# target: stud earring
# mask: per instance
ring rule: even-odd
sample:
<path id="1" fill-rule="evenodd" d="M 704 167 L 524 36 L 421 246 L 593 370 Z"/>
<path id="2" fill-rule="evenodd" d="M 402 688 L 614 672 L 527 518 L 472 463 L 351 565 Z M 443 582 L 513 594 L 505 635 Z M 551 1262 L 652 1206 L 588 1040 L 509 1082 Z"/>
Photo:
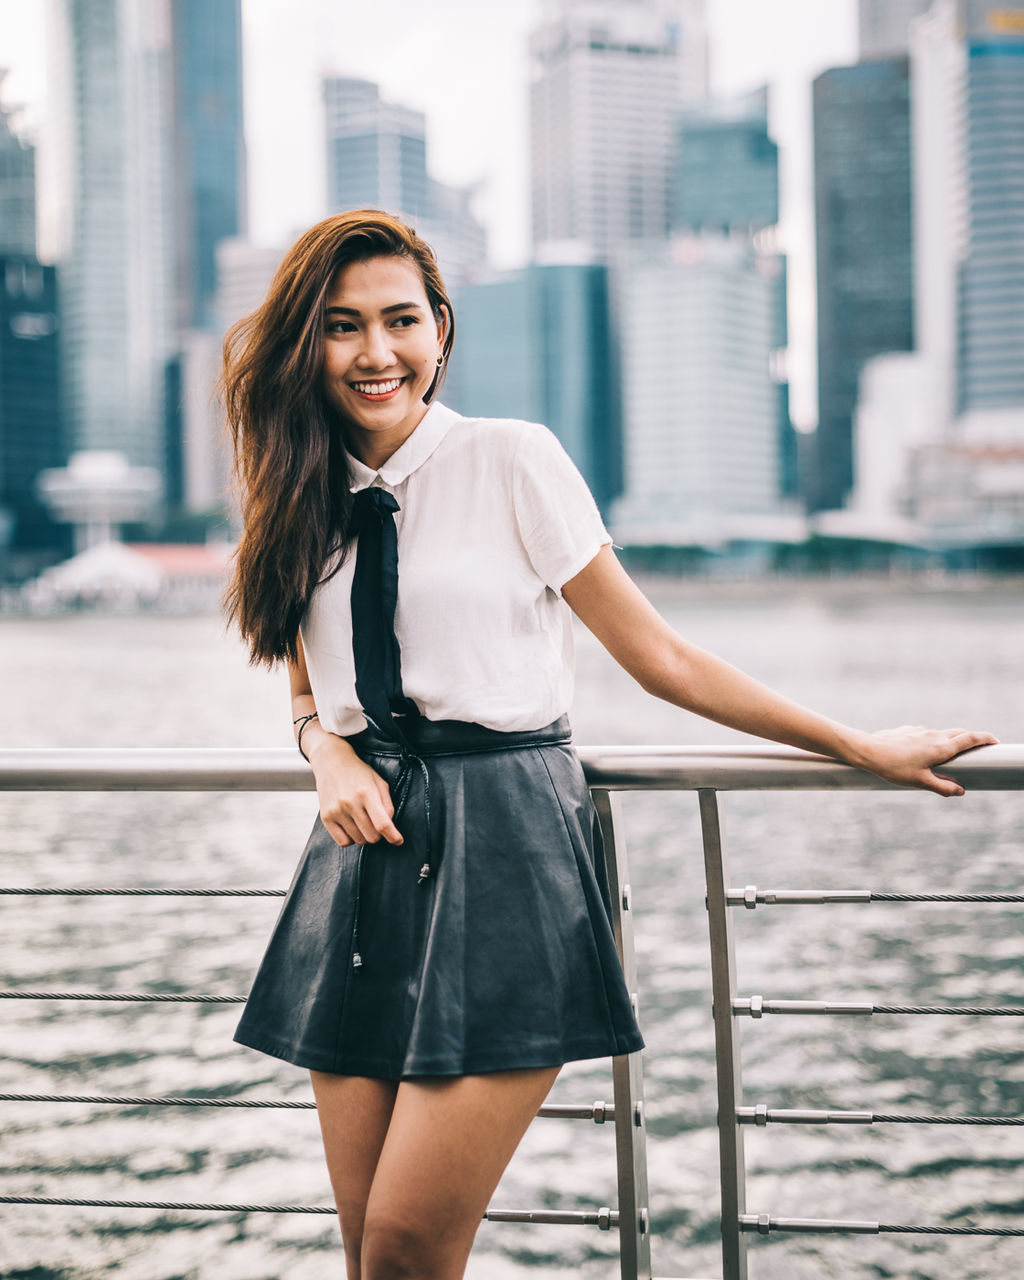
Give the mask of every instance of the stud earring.
<path id="1" fill-rule="evenodd" d="M 445 361 L 445 356 L 443 352 L 441 352 L 436 359 L 436 363 L 438 368 L 442 367 Z"/>

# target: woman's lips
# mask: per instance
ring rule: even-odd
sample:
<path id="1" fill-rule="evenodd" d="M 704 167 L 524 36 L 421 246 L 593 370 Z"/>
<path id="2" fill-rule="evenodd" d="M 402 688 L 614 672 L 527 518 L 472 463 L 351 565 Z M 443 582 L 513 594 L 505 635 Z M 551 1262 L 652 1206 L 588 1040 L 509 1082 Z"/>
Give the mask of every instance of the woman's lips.
<path id="1" fill-rule="evenodd" d="M 394 397 L 404 384 L 405 377 L 381 380 L 353 382 L 349 385 L 361 398 L 375 402 L 384 402 Z"/>

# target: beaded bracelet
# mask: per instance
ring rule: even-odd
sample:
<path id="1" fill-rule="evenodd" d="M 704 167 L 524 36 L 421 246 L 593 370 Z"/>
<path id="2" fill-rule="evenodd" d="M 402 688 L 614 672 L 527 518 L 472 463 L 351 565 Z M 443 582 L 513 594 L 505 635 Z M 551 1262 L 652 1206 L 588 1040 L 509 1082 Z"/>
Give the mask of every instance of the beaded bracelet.
<path id="1" fill-rule="evenodd" d="M 310 720 L 318 718 L 318 712 L 313 713 L 297 718 L 293 721 L 293 726 L 299 725 L 297 736 L 297 746 L 300 753 L 308 763 L 310 759 L 302 749 L 301 742 L 302 734 Z"/>

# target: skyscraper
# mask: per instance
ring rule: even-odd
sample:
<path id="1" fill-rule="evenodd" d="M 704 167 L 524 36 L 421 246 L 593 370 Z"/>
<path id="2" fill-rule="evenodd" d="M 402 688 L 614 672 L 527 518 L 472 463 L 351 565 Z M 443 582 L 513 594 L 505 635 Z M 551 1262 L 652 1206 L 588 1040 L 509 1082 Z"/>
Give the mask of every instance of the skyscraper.
<path id="1" fill-rule="evenodd" d="M 853 416 L 862 366 L 874 355 L 914 348 L 910 125 L 908 60 L 901 57 L 830 70 L 815 79 L 813 93 L 818 320 L 818 424 L 814 447 L 815 467 L 809 502 L 812 511 L 842 507 L 853 486 Z"/>
<path id="2" fill-rule="evenodd" d="M 932 0 L 858 0 L 859 56 L 862 61 L 906 55 L 909 47 L 911 23 L 918 17 L 928 11 Z"/>
<path id="3" fill-rule="evenodd" d="M 767 90 L 763 89 L 738 100 L 708 104 L 685 111 L 680 118 L 674 161 L 671 210 L 671 223 L 674 230 L 738 230 L 752 232 L 779 222 L 779 172 L 778 147 L 768 134 Z"/>
<path id="4" fill-rule="evenodd" d="M 0 103 L 0 252 L 36 256 L 36 240 L 35 148 L 24 141 L 12 126 L 11 113 Z M 0 70 L 0 91 L 7 72 Z"/>
<path id="5" fill-rule="evenodd" d="M 420 111 L 383 100 L 377 83 L 351 77 L 329 76 L 323 82 L 327 154 L 327 197 L 330 210 L 367 207 L 403 213 L 413 219 L 429 214 L 425 115 Z"/>
<path id="6" fill-rule="evenodd" d="M 64 541 L 34 491 L 38 471 L 63 462 L 61 429 L 56 274 L 53 267 L 43 266 L 36 259 L 35 149 L 20 138 L 12 125 L 11 113 L 0 104 L 0 552 L 9 541 L 17 551 L 58 544 Z"/>
<path id="7" fill-rule="evenodd" d="M 1024 163 L 1020 123 L 1024 116 L 1024 5 L 973 0 L 934 0 L 927 13 L 912 25 L 910 45 L 913 148 L 915 355 L 874 359 L 865 369 L 858 412 L 858 462 L 865 470 L 858 478 L 856 508 L 899 519 L 909 515 L 943 538 L 978 545 L 1024 541 L 1024 371 L 1024 190 L 1018 177 Z"/>
<path id="8" fill-rule="evenodd" d="M 598 261 L 604 261 L 631 241 L 664 239 L 668 232 L 677 115 L 681 102 L 701 100 L 706 88 L 706 41 L 702 0 L 637 0 L 629 5 L 612 0 L 549 0 L 543 22 L 532 34 L 531 137 L 533 236 L 535 245 L 571 240 L 585 243 Z"/>
<path id="9" fill-rule="evenodd" d="M 1024 167 L 1024 6 L 973 2 L 966 5 L 963 134 L 964 141 L 963 172 L 967 194 L 964 254 L 960 276 L 960 339 L 958 408 L 962 414 L 1013 409 L 1021 414 L 1017 440 L 1024 444 Z"/>
<path id="10" fill-rule="evenodd" d="M 174 174 L 177 256 L 177 322 L 180 329 L 215 327 L 216 244 L 245 233 L 245 155 L 242 109 L 241 0 L 171 0 L 171 32 L 173 79 Z"/>
<path id="11" fill-rule="evenodd" d="M 434 249 L 447 283 L 454 285 L 472 280 L 486 259 L 486 234 L 470 209 L 471 192 L 442 184 L 428 175 L 425 114 L 381 98 L 378 84 L 352 77 L 330 76 L 322 81 L 325 116 L 328 206 L 331 212 L 354 208 L 379 208 L 408 220 Z"/>
<path id="12" fill-rule="evenodd" d="M 69 449 L 118 449 L 133 463 L 163 468 L 165 461 L 165 367 L 172 350 L 174 241 L 172 192 L 170 14 L 163 0 L 138 6 L 129 0 L 60 0 L 55 7 L 55 110 L 65 203 L 60 260 L 63 345 Z"/>
<path id="13" fill-rule="evenodd" d="M 780 512 L 778 394 L 768 359 L 778 333 L 778 276 L 783 266 L 777 254 L 762 255 L 744 239 L 709 234 L 678 238 L 672 245 L 637 249 L 622 272 L 619 294 L 622 321 L 625 493 L 613 511 L 613 534 L 623 543 L 645 545 L 707 545 L 739 535 L 749 517 L 776 515 Z"/>
<path id="14" fill-rule="evenodd" d="M 23 549 L 61 545 L 66 538 L 54 525 L 36 494 L 35 482 L 40 470 L 60 465 L 64 459 L 61 434 L 56 275 L 54 267 L 41 265 L 32 255 L 0 254 L 0 551 L 6 539 L 3 526 L 9 524 L 12 546 Z"/>
<path id="15" fill-rule="evenodd" d="M 209 422 L 182 417 L 183 388 L 208 374 L 185 366 L 202 346 L 185 334 L 215 328 L 215 244 L 244 229 L 244 151 L 241 102 L 241 0 L 53 0 L 53 140 L 64 203 L 58 236 L 68 449 L 119 450 L 134 464 L 158 468 L 164 479 L 164 498 L 171 509 L 188 501 L 186 451 L 189 432 L 209 432 Z"/>
<path id="16" fill-rule="evenodd" d="M 1015 410 L 1022 415 L 1021 433 L 1024 437 L 1024 190 L 1019 177 L 1024 161 L 1024 5 L 941 0 L 917 28 L 912 51 L 915 147 L 915 229 L 921 250 L 917 275 L 919 346 L 928 363 L 930 381 L 941 388 L 934 414 L 947 430 L 959 415 Z"/>
<path id="17" fill-rule="evenodd" d="M 796 442 L 790 417 L 789 390 L 782 354 L 788 343 L 786 260 L 772 249 L 773 237 L 757 235 L 779 223 L 779 149 L 768 132 L 768 92 L 763 88 L 737 99 L 712 101 L 685 111 L 679 120 L 671 221 L 675 232 L 697 237 L 708 233 L 746 239 L 750 250 L 759 245 L 753 259 L 775 286 L 774 326 L 759 357 L 772 372 L 776 388 L 778 452 L 778 496 L 796 497 Z"/>
<path id="18" fill-rule="evenodd" d="M 607 269 L 599 264 L 533 264 L 503 279 L 460 289 L 453 300 L 460 328 L 449 381 L 443 393 L 458 410 L 470 416 L 509 417 L 542 422 L 557 435 L 604 509 L 621 490 L 621 438 L 609 318 Z"/>

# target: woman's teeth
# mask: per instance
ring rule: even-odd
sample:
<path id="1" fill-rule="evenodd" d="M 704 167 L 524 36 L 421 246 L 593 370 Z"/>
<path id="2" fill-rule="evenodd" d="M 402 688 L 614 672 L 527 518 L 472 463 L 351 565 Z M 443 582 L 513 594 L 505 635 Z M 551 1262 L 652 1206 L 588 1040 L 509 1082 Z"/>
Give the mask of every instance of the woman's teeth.
<path id="1" fill-rule="evenodd" d="M 389 380 L 385 382 L 359 382 L 351 384 L 358 393 L 376 395 L 389 393 L 397 389 L 402 384 L 403 378 Z"/>

